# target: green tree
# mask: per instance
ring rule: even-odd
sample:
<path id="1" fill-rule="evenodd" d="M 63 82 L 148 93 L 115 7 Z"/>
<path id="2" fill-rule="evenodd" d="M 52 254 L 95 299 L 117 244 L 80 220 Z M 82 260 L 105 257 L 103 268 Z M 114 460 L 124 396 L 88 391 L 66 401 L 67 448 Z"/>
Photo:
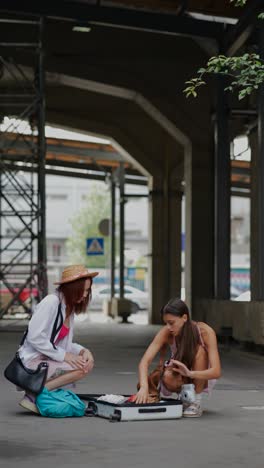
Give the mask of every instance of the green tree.
<path id="1" fill-rule="evenodd" d="M 264 62 L 257 53 L 246 53 L 240 56 L 229 57 L 222 55 L 211 57 L 205 66 L 197 71 L 197 76 L 186 82 L 187 86 L 184 90 L 186 97 L 192 96 L 197 98 L 198 92 L 198 88 L 206 84 L 206 76 L 214 74 L 223 75 L 230 78 L 230 81 L 225 89 L 227 91 L 237 91 L 239 100 L 240 100 L 249 95 L 255 90 L 257 90 L 262 83 L 264 83 Z M 230 0 L 230 2 L 235 4 L 238 7 L 246 6 L 247 0 Z M 264 19 L 264 13 L 260 13 L 258 16 L 259 19 Z"/>
<path id="2" fill-rule="evenodd" d="M 110 245 L 109 236 L 104 238 L 104 255 L 95 256 L 86 256 L 86 239 L 92 237 L 103 237 L 99 231 L 98 226 L 101 220 L 110 217 L 110 195 L 103 183 L 98 182 L 92 184 L 91 188 L 87 196 L 85 206 L 71 219 L 71 223 L 73 231 L 72 236 L 67 241 L 66 245 L 69 257 L 71 262 L 85 264 L 90 268 L 106 267 L 109 261 L 109 253 Z"/>

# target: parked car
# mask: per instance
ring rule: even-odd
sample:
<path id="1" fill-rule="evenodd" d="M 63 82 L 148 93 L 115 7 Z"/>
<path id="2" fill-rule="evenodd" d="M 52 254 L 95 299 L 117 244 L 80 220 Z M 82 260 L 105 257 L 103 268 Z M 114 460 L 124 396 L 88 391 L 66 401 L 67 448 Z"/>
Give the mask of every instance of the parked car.
<path id="1" fill-rule="evenodd" d="M 32 295 L 33 299 L 38 297 L 38 292 L 37 288 L 33 288 L 31 289 L 27 287 L 25 287 L 20 293 L 18 297 L 20 302 L 26 302 Z M 0 289 L 0 294 L 3 300 L 7 302 L 9 302 L 13 296 L 13 295 L 8 288 L 2 288 L 4 289 Z M 19 291 L 19 287 L 12 287 L 14 294 L 18 292 Z"/>
<path id="2" fill-rule="evenodd" d="M 247 291 L 246 291 L 241 294 L 234 299 L 236 301 L 250 301 L 251 299 L 251 291 L 249 290 Z"/>
<path id="3" fill-rule="evenodd" d="M 241 295 L 241 290 L 240 290 L 237 288 L 231 285 L 230 292 L 230 296 L 231 300 L 236 300 L 237 297 Z"/>
<path id="4" fill-rule="evenodd" d="M 148 308 L 148 294 L 144 291 L 142 291 L 134 287 L 125 284 L 124 291 L 124 297 L 132 301 L 136 304 L 138 310 L 143 310 Z M 94 286 L 93 291 L 93 295 L 90 307 L 91 310 L 99 310 L 103 308 L 103 300 L 111 298 L 111 289 L 109 285 L 102 285 L 98 287 Z M 115 294 L 118 298 L 119 294 L 119 286 L 115 285 Z"/>

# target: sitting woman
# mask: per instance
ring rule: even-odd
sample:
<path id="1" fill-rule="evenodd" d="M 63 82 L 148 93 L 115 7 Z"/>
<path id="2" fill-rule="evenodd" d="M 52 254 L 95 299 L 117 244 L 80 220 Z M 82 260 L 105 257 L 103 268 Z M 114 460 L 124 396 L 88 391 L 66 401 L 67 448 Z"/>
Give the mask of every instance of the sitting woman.
<path id="1" fill-rule="evenodd" d="M 73 334 L 74 313 L 78 314 L 86 311 L 89 302 L 91 298 L 92 278 L 98 274 L 97 272 L 89 272 L 83 265 L 72 265 L 63 270 L 61 281 L 54 283 L 59 285 L 55 293 L 48 295 L 38 304 L 29 324 L 24 340 L 19 349 L 20 358 L 22 359 L 25 366 L 32 369 L 36 369 L 39 363 L 44 361 L 48 363 L 48 371 L 47 380 L 45 386 L 48 390 L 53 390 L 75 382 L 83 378 L 92 370 L 94 363 L 94 359 L 92 354 L 89 350 L 78 344 L 72 342 Z M 20 404 L 24 408 L 36 413 L 39 413 L 35 403 L 34 395 L 26 393 Z"/>
<path id="2" fill-rule="evenodd" d="M 203 392 L 210 390 L 215 382 L 213 379 L 218 379 L 221 374 L 221 367 L 215 332 L 211 327 L 202 322 L 195 322 L 191 320 L 187 305 L 181 300 L 173 297 L 161 310 L 162 318 L 166 325 L 157 334 L 149 346 L 139 364 L 139 389 L 134 402 L 140 404 L 157 400 L 163 398 L 178 397 L 179 393 L 183 403 L 183 417 L 198 417 L 202 415 L 201 397 Z M 148 370 L 150 365 L 157 353 L 164 353 L 169 345 L 172 357 L 165 364 L 161 361 L 158 367 L 148 377 Z"/>

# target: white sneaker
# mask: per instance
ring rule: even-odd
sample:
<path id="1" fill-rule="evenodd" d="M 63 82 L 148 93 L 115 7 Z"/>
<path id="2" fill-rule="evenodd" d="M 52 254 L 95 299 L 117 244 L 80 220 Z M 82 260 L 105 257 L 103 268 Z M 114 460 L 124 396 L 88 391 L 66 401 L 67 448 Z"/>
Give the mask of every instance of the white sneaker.
<path id="1" fill-rule="evenodd" d="M 28 395 L 26 393 L 24 397 L 19 403 L 19 405 L 25 409 L 30 411 L 36 414 L 40 414 L 38 409 L 32 398 Z"/>
<path id="2" fill-rule="evenodd" d="M 190 404 L 183 409 L 183 417 L 193 417 L 193 418 L 197 417 L 201 417 L 203 413 L 202 407 L 200 402 L 195 402 Z"/>

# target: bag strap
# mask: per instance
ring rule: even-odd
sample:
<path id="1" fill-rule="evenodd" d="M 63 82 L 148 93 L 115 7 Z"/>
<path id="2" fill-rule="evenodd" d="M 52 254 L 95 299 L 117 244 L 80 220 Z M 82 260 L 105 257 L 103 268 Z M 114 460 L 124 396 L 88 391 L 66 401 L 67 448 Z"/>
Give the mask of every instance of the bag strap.
<path id="1" fill-rule="evenodd" d="M 54 343 L 55 339 L 55 338 L 57 334 L 61 328 L 63 324 L 63 315 L 61 309 L 61 303 L 59 303 L 58 308 L 57 314 L 55 319 L 51 335 L 50 341 L 55 349 L 57 349 Z M 28 326 L 25 332 L 19 345 L 20 348 L 24 343 L 28 333 L 28 328 L 29 328 Z"/>
<path id="2" fill-rule="evenodd" d="M 54 323 L 51 335 L 50 341 L 53 346 L 54 349 L 57 349 L 54 343 L 55 339 L 55 338 L 57 334 L 61 328 L 63 324 L 63 315 L 61 309 L 61 303 L 59 303 L 57 315 L 55 320 Z"/>
<path id="3" fill-rule="evenodd" d="M 24 333 L 21 341 L 19 345 L 20 348 L 24 343 L 26 338 L 26 337 L 28 333 L 28 326 L 26 330 Z"/>

